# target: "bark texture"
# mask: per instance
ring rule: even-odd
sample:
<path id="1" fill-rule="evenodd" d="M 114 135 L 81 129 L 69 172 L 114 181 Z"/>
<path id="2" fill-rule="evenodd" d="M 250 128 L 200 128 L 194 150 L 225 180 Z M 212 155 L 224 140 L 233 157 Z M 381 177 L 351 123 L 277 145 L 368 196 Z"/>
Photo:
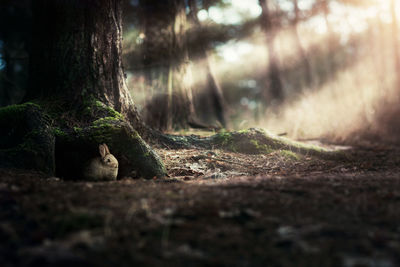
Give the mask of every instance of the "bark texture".
<path id="1" fill-rule="evenodd" d="M 83 1 L 75 0 L 34 0 L 32 5 L 34 14 L 32 47 L 30 71 L 31 87 L 25 99 L 56 97 L 70 103 L 73 108 L 82 105 L 92 96 L 126 116 L 141 133 L 142 126 L 128 91 L 125 84 L 121 58 L 122 48 L 121 15 L 120 0 L 87 0 Z"/>
<path id="2" fill-rule="evenodd" d="M 98 156 L 96 152 L 98 144 L 106 143 L 121 162 L 119 177 L 136 173 L 145 178 L 160 177 L 165 176 L 165 169 L 159 157 L 138 135 L 147 132 L 136 110 L 125 84 L 121 55 L 122 51 L 121 0 L 33 0 L 34 20 L 30 73 L 31 87 L 26 99 L 33 99 L 42 105 L 50 114 L 54 122 L 55 148 L 56 175 L 70 179 L 81 179 L 83 166 L 91 157 Z"/>

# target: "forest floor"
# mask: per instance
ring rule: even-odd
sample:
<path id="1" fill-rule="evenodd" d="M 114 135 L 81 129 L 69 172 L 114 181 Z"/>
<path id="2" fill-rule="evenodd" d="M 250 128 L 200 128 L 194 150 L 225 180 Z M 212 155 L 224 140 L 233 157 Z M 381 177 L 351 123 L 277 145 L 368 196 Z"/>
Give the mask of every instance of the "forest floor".
<path id="1" fill-rule="evenodd" d="M 277 151 L 267 155 L 248 155 L 216 150 L 158 150 L 168 169 L 170 178 L 148 180 L 124 178 L 114 182 L 68 182 L 54 177 L 46 178 L 37 173 L 12 170 L 0 170 L 0 266 L 229 266 L 343 266 L 347 267 L 370 266 L 383 267 L 400 266 L 400 148 L 384 146 L 346 147 L 344 160 L 323 160 L 305 156 L 298 157 Z"/>

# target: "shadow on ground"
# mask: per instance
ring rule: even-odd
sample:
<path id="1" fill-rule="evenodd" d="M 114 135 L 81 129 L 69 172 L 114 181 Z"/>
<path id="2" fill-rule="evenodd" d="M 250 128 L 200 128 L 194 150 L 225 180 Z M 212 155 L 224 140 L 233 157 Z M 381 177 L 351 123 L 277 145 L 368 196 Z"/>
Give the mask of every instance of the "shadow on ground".
<path id="1" fill-rule="evenodd" d="M 124 266 L 205 266 L 398 266 L 400 262 L 400 185 L 399 172 L 400 150 L 386 147 L 372 147 L 367 149 L 354 149 L 346 152 L 347 160 L 339 161 L 319 160 L 305 156 L 301 158 L 275 152 L 269 155 L 252 156 L 216 150 L 159 150 L 167 165 L 170 178 L 165 180 L 147 180 L 126 178 L 115 182 L 68 182 L 55 178 L 44 178 L 36 173 L 11 170 L 0 170 L 0 266 Z"/>

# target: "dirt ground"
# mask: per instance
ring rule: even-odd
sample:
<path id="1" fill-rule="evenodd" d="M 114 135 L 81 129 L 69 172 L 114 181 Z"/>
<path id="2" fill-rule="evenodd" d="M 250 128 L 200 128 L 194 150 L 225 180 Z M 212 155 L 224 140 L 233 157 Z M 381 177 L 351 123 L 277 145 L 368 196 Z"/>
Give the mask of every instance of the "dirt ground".
<path id="1" fill-rule="evenodd" d="M 371 146 L 367 148 L 346 148 L 344 158 L 340 160 L 321 160 L 305 156 L 300 157 L 278 151 L 265 155 L 247 155 L 215 150 L 158 150 L 168 169 L 170 178 L 147 180 L 126 178 L 113 182 L 68 182 L 55 177 L 46 178 L 37 173 L 12 170 L 0 170 L 0 266 L 229 266 L 338 266 L 353 267 L 366 266 L 383 267 L 400 266 L 400 148 L 380 146 Z"/>

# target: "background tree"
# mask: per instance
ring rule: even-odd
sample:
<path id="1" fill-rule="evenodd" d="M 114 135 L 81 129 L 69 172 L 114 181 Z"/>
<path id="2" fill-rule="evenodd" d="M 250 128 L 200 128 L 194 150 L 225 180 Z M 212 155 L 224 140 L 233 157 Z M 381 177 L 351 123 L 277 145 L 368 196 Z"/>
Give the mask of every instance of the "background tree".
<path id="1" fill-rule="evenodd" d="M 297 50 L 300 57 L 300 59 L 303 64 L 304 74 L 306 85 L 308 86 L 312 85 L 312 71 L 311 66 L 306 53 L 301 42 L 301 38 L 300 36 L 298 26 L 299 28 L 299 23 L 302 21 L 299 7 L 298 0 L 293 0 L 294 12 L 293 27 L 294 35 L 297 46 Z"/>
<path id="2" fill-rule="evenodd" d="M 259 3 L 262 9 L 262 13 L 260 19 L 261 27 L 264 31 L 266 40 L 266 44 L 268 51 L 268 76 L 266 90 L 267 90 L 264 94 L 265 99 L 266 103 L 271 104 L 275 102 L 281 102 L 284 97 L 283 87 L 279 69 L 277 53 L 276 53 L 274 45 L 275 36 L 275 32 L 273 20 L 270 12 L 267 0 L 259 0 Z"/>
<path id="3" fill-rule="evenodd" d="M 396 82 L 397 87 L 400 89 L 400 56 L 399 49 L 398 30 L 399 30 L 398 25 L 398 18 L 396 12 L 396 1 L 392 0 L 391 3 L 392 26 L 393 45 L 393 49 L 395 69 L 396 73 L 397 73 Z"/>
<path id="4" fill-rule="evenodd" d="M 5 106 L 11 104 L 20 102 L 26 91 L 28 79 L 28 72 L 30 44 L 30 27 L 32 18 L 29 0 L 13 1 L 5 0 L 0 3 L 0 106 Z"/>
<path id="5" fill-rule="evenodd" d="M 140 0 L 141 18 L 141 22 L 143 26 L 144 37 L 141 49 L 146 82 L 148 90 L 150 90 L 148 103 L 145 106 L 144 117 L 147 124 L 155 128 L 162 130 L 169 130 L 173 129 L 186 128 L 191 117 L 193 117 L 194 109 L 191 88 L 191 76 L 186 38 L 186 32 L 187 28 L 186 19 L 186 10 L 185 1 L 181 0 L 170 0 L 166 1 L 148 0 Z"/>
<path id="6" fill-rule="evenodd" d="M 214 75 L 212 72 L 205 44 L 200 42 L 196 47 L 196 49 L 191 49 L 191 59 L 198 62 L 200 65 L 205 77 L 201 80 L 205 80 L 205 92 L 199 92 L 193 96 L 196 100 L 196 96 L 201 99 L 195 102 L 197 116 L 201 118 L 206 122 L 212 124 L 217 120 L 221 126 L 226 127 L 225 105 L 222 91 L 216 80 Z M 194 32 L 197 33 L 201 32 L 201 24 L 197 16 L 198 12 L 197 4 L 195 0 L 189 0 L 190 14 L 189 12 L 190 18 L 193 24 Z M 212 112 L 209 112 L 211 108 Z"/>

